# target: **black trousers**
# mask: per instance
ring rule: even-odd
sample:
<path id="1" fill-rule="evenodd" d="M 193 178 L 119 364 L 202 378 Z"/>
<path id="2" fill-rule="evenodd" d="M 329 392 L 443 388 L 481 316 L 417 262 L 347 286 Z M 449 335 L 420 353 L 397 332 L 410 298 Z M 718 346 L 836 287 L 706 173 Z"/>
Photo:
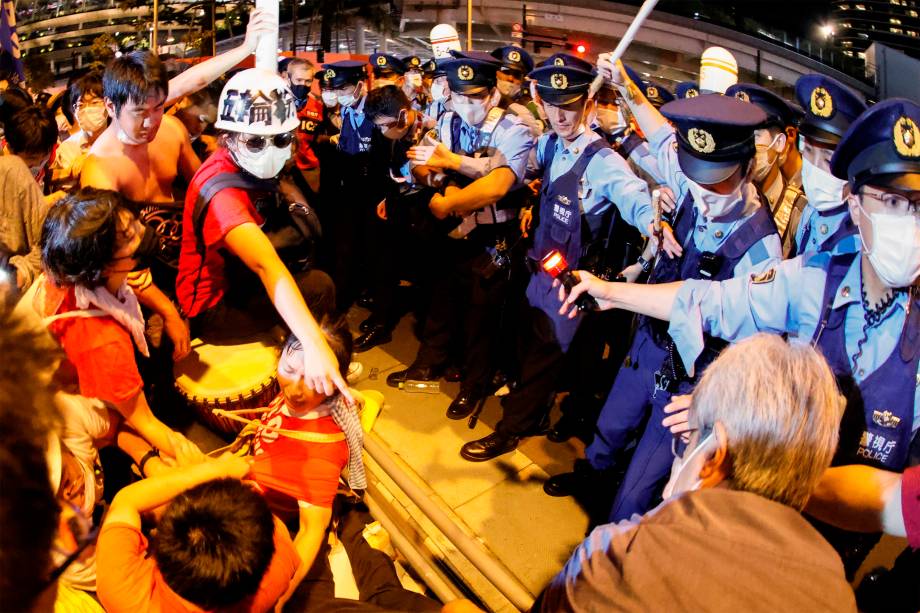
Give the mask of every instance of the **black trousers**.
<path id="1" fill-rule="evenodd" d="M 338 527 L 338 535 L 348 555 L 354 577 L 359 590 L 360 601 L 335 598 L 333 575 L 328 562 L 329 546 L 325 540 L 312 567 L 285 607 L 286 612 L 326 611 L 347 612 L 395 611 L 402 612 L 415 612 L 440 611 L 441 604 L 420 594 L 402 588 L 395 571 L 395 567 L 387 555 L 371 547 L 363 537 L 362 532 L 366 525 L 374 521 L 370 514 L 360 509 L 351 509 L 343 516 Z"/>
<path id="2" fill-rule="evenodd" d="M 487 278 L 483 276 L 482 268 L 489 259 L 488 248 L 494 245 L 497 237 L 511 229 L 499 225 L 478 227 L 467 239 L 443 238 L 434 249 L 436 266 L 430 285 L 431 299 L 419 349 L 414 365 L 421 367 L 439 367 L 450 363 L 454 339 L 461 335 L 463 350 L 464 390 L 479 389 L 490 380 L 494 366 L 495 347 L 508 283 L 507 271 L 500 271 Z"/>

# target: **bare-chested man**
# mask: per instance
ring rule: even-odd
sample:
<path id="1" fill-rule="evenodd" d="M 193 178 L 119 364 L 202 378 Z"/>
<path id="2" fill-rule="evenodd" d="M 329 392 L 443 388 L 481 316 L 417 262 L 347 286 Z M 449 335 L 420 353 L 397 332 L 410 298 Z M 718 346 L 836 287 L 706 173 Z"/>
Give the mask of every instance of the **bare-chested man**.
<path id="1" fill-rule="evenodd" d="M 81 186 L 116 191 L 134 202 L 151 203 L 175 202 L 172 185 L 179 172 L 189 182 L 201 163 L 193 150 L 189 133 L 180 120 L 170 115 L 164 116 L 164 109 L 170 103 L 206 86 L 250 55 L 255 49 L 262 33 L 278 30 L 277 18 L 259 11 L 253 11 L 243 45 L 197 65 L 169 80 L 162 62 L 151 52 L 136 52 L 116 58 L 106 69 L 103 78 L 104 105 L 112 121 L 91 147 L 80 176 Z M 146 279 L 131 283 L 141 303 L 163 316 L 166 332 L 175 345 L 174 358 L 181 358 L 189 351 L 189 331 L 175 307 L 160 289 L 151 283 L 148 274 Z"/>

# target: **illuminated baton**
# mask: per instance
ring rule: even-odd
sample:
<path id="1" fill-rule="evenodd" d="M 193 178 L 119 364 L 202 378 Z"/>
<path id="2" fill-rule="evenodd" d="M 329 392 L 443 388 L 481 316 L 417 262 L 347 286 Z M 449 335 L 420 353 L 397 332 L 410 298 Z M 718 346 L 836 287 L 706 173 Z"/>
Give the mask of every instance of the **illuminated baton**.
<path id="1" fill-rule="evenodd" d="M 562 253 L 557 250 L 552 250 L 541 260 L 541 266 L 546 273 L 550 275 L 553 279 L 558 279 L 569 292 L 579 283 L 579 279 L 569 267 Z M 592 310 L 599 310 L 598 304 L 594 298 L 587 293 L 583 293 L 577 298 L 575 302 L 577 309 L 581 311 Z"/>
<path id="2" fill-rule="evenodd" d="M 277 29 L 272 33 L 268 33 L 260 35 L 255 54 L 255 67 L 269 70 L 273 73 L 277 73 L 278 69 L 278 41 L 279 37 Z M 263 11 L 268 14 L 273 15 L 277 24 L 279 17 L 279 0 L 256 0 L 256 8 Z"/>
<path id="3" fill-rule="evenodd" d="M 610 60 L 615 70 L 615 64 L 622 56 L 626 49 L 631 43 L 635 37 L 639 29 L 656 5 L 658 0 L 645 0 L 637 14 L 611 55 Z M 598 75 L 593 81 L 589 90 L 589 97 L 593 98 L 603 85 L 604 80 L 602 76 Z"/>

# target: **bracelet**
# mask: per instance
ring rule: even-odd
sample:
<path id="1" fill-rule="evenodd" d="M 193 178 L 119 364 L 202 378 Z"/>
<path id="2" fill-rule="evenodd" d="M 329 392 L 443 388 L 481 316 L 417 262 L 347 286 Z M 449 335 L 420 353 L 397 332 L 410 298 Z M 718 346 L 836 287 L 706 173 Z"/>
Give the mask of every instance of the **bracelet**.
<path id="1" fill-rule="evenodd" d="M 160 458 L 160 451 L 156 448 L 152 448 L 144 454 L 140 460 L 137 465 L 142 477 L 146 478 L 145 466 L 147 462 L 151 459 L 155 457 Z"/>
<path id="2" fill-rule="evenodd" d="M 640 255 L 638 258 L 637 262 L 640 266 L 643 272 L 646 273 L 650 271 L 651 265 L 651 261 L 646 259 Z"/>

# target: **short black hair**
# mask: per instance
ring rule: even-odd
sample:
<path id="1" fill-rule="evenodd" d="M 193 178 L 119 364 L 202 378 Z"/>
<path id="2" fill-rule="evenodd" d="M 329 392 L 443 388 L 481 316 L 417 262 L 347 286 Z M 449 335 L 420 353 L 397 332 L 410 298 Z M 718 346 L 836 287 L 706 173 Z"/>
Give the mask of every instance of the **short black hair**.
<path id="1" fill-rule="evenodd" d="M 346 319 L 342 316 L 338 317 L 323 316 L 318 325 L 325 339 L 336 358 L 340 373 L 343 377 L 347 376 L 348 370 L 353 352 L 354 341 Z M 302 345 L 300 341 L 295 335 L 291 334 L 286 340 L 283 348 L 282 353 L 302 350 Z"/>
<path id="2" fill-rule="evenodd" d="M 165 97 L 168 93 L 169 81 L 165 66 L 156 55 L 148 51 L 136 51 L 114 59 L 108 65 L 103 76 L 103 89 L 104 97 L 110 100 L 114 106 L 116 114 L 120 112 L 122 107 L 129 102 L 143 103 L 152 91 L 159 92 Z"/>
<path id="3" fill-rule="evenodd" d="M 375 121 L 378 117 L 390 117 L 394 118 L 398 117 L 401 110 L 411 110 L 411 103 L 401 88 L 394 85 L 387 85 L 368 92 L 364 107 L 364 113 L 371 121 Z"/>
<path id="4" fill-rule="evenodd" d="M 0 122 L 5 126 L 16 112 L 29 107 L 34 104 L 33 100 L 29 93 L 19 87 L 11 87 L 0 93 Z"/>
<path id="5" fill-rule="evenodd" d="M 58 126 L 52 113 L 49 108 L 33 105 L 17 111 L 5 125 L 4 134 L 11 153 L 18 155 L 49 155 L 58 139 Z"/>
<path id="6" fill-rule="evenodd" d="M 154 559 L 167 585 L 181 597 L 207 610 L 217 610 L 233 606 L 256 593 L 274 554 L 274 523 L 270 509 L 262 496 L 237 479 L 225 478 L 202 483 L 182 493 L 170 502 L 157 525 L 157 532 L 154 543 Z"/>
<path id="7" fill-rule="evenodd" d="M 88 72 L 81 76 L 71 83 L 68 90 L 70 103 L 73 109 L 85 94 L 92 94 L 101 99 L 103 98 L 103 74 L 101 70 L 96 69 Z"/>
<path id="8" fill-rule="evenodd" d="M 73 194 L 67 195 L 50 208 L 43 225 L 41 241 L 43 267 L 57 284 L 79 284 L 88 287 L 95 287 L 102 283 L 104 271 L 111 261 L 116 250 L 118 222 L 121 211 L 134 212 L 127 202 L 115 191 L 84 188 Z"/>

